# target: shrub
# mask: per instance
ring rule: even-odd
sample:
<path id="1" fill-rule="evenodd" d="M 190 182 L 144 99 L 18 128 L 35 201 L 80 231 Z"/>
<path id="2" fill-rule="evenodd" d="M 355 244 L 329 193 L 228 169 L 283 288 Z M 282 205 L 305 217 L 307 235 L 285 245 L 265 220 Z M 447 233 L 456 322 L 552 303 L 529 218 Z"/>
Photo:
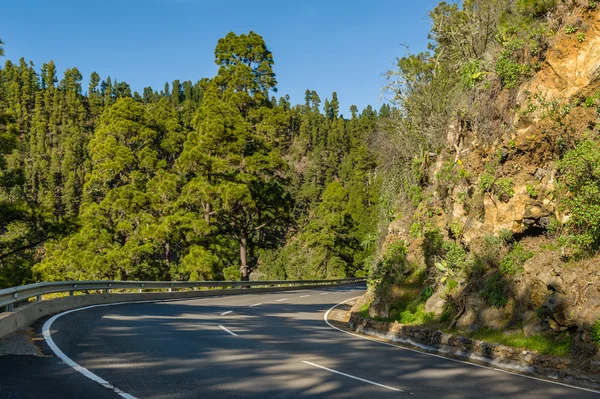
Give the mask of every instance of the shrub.
<path id="1" fill-rule="evenodd" d="M 507 201 L 514 196 L 514 191 L 512 187 L 512 179 L 508 178 L 499 178 L 494 184 L 495 189 L 497 197 L 503 201 Z"/>
<path id="2" fill-rule="evenodd" d="M 505 256 L 503 258 L 500 264 L 500 268 L 502 273 L 512 275 L 522 272 L 524 263 L 532 257 L 533 257 L 533 253 L 525 250 L 523 246 L 519 242 L 513 246 L 511 251 Z"/>
<path id="3" fill-rule="evenodd" d="M 592 95 L 593 96 L 588 97 L 584 100 L 583 107 L 586 108 L 590 108 L 595 106 L 596 105 L 596 101 L 600 98 L 600 92 L 597 92 Z"/>
<path id="4" fill-rule="evenodd" d="M 565 32 L 567 35 L 572 34 L 578 31 L 578 27 L 571 25 L 566 25 L 565 28 Z"/>
<path id="5" fill-rule="evenodd" d="M 577 34 L 577 39 L 579 43 L 581 43 L 585 41 L 585 35 L 584 33 L 581 33 Z"/>
<path id="6" fill-rule="evenodd" d="M 522 64 L 508 56 L 504 55 L 498 58 L 495 69 L 499 79 L 503 88 L 513 88 L 517 86 L 522 76 L 527 73 L 529 69 L 528 66 Z"/>
<path id="7" fill-rule="evenodd" d="M 472 89 L 478 82 L 482 80 L 484 73 L 481 69 L 479 60 L 473 60 L 462 65 L 460 72 L 461 83 L 465 89 Z"/>
<path id="8" fill-rule="evenodd" d="M 468 255 L 465 249 L 460 245 L 451 241 L 447 241 L 442 244 L 442 246 L 445 252 L 445 260 L 447 264 L 448 268 L 455 270 L 460 269 L 461 271 L 465 267 L 467 260 Z"/>
<path id="9" fill-rule="evenodd" d="M 423 199 L 423 194 L 421 186 L 417 185 L 411 185 L 408 189 L 408 197 L 411 201 L 414 207 L 417 207 L 419 204 Z"/>
<path id="10" fill-rule="evenodd" d="M 526 16 L 536 17 L 540 17 L 545 15 L 556 7 L 556 0 L 518 0 L 516 4 L 517 11 L 522 14 Z"/>
<path id="11" fill-rule="evenodd" d="M 434 286 L 430 285 L 426 287 L 421 291 L 420 298 L 421 302 L 425 302 L 433 295 L 434 291 Z"/>
<path id="12" fill-rule="evenodd" d="M 538 194 L 538 193 L 535 186 L 531 184 L 527 184 L 526 186 L 526 190 L 528 194 L 531 198 L 537 198 Z"/>
<path id="13" fill-rule="evenodd" d="M 444 241 L 442 235 L 438 229 L 429 229 L 424 234 L 424 239 L 422 244 L 422 248 L 426 263 L 428 267 L 433 267 L 435 262 L 435 258 L 443 256 L 443 247 Z"/>
<path id="14" fill-rule="evenodd" d="M 412 238 L 420 238 L 422 235 L 422 227 L 420 223 L 416 222 L 414 223 L 412 223 L 410 227 L 409 237 Z"/>
<path id="15" fill-rule="evenodd" d="M 491 191 L 494 185 L 495 181 L 495 177 L 490 173 L 486 171 L 481 175 L 480 180 L 480 188 L 485 191 Z"/>
<path id="16" fill-rule="evenodd" d="M 449 224 L 449 228 L 452 234 L 455 238 L 461 238 L 463 235 L 464 227 L 462 223 L 458 220 L 454 220 Z"/>
<path id="17" fill-rule="evenodd" d="M 562 210 L 570 210 L 570 217 L 565 226 L 568 233 L 568 239 L 580 254 L 593 251 L 600 247 L 600 147 L 597 142 L 590 140 L 583 140 L 572 150 L 567 152 L 563 158 L 557 163 L 561 183 L 563 183 L 567 192 L 562 195 L 560 206 Z"/>
<path id="18" fill-rule="evenodd" d="M 600 346 L 600 319 L 599 319 L 591 326 L 590 331 L 590 337 L 591 339 L 595 344 Z"/>
<path id="19" fill-rule="evenodd" d="M 499 273 L 494 273 L 486 279 L 484 283 L 484 287 L 481 293 L 484 302 L 490 306 L 501 308 L 505 306 L 508 301 L 505 295 L 504 291 L 505 287 L 505 283 L 502 277 Z"/>
<path id="20" fill-rule="evenodd" d="M 458 177 L 454 170 L 455 168 L 455 163 L 450 161 L 446 161 L 442 166 L 441 170 L 437 173 L 436 177 L 440 185 L 443 196 L 447 195 L 448 190 L 452 188 L 458 182 Z"/>
<path id="21" fill-rule="evenodd" d="M 383 256 L 384 264 L 394 268 L 402 267 L 406 264 L 407 247 L 405 242 L 400 240 L 392 243 L 387 247 Z"/>

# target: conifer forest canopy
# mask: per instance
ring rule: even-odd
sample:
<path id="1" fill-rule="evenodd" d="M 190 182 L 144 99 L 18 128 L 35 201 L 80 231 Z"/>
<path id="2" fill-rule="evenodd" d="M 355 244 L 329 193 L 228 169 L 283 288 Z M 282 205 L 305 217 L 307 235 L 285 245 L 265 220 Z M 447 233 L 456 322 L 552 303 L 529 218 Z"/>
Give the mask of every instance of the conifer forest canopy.
<path id="1" fill-rule="evenodd" d="M 147 86 L 142 93 L 133 92 L 127 83 L 92 73 L 87 87 L 82 86 L 83 76 L 75 66 L 65 70 L 62 77 L 57 76 L 57 66 L 50 60 L 38 69 L 22 57 L 18 64 L 8 61 L 0 71 L 0 288 L 38 281 L 109 279 L 146 280 L 295 279 L 316 279 L 365 276 L 375 254 L 381 185 L 376 160 L 368 145 L 370 135 L 393 112 L 387 104 L 377 111 L 369 106 L 360 112 L 354 105 L 344 117 L 335 91 L 323 101 L 315 91 L 306 90 L 304 104 L 292 105 L 288 96 L 276 97 L 275 58 L 260 35 L 253 32 L 238 35 L 232 32 L 219 40 L 214 51 L 217 75 L 194 82 L 174 80 L 159 90 Z"/>

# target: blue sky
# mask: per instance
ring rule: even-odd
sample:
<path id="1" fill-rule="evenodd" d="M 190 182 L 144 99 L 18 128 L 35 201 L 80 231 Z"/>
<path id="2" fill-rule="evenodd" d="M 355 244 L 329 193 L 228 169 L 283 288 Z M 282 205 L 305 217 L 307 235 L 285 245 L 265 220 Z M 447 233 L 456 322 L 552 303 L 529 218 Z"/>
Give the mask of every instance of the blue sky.
<path id="1" fill-rule="evenodd" d="M 43 63 L 53 59 L 60 71 L 75 66 L 84 74 L 84 89 L 90 73 L 96 70 L 103 79 L 109 76 L 129 83 L 134 90 L 141 92 L 146 85 L 161 90 L 165 82 L 176 79 L 196 81 L 203 77 L 212 77 L 218 69 L 214 63 L 214 48 L 218 39 L 233 31 L 239 34 L 252 30 L 262 35 L 273 54 L 278 82 L 278 95 L 290 94 L 293 103 L 303 102 L 304 91 L 309 88 L 318 92 L 322 100 L 337 91 L 343 113 L 348 115 L 350 105 L 355 104 L 361 109 L 369 104 L 380 108 L 381 88 L 385 82 L 381 74 L 392 66 L 395 58 L 405 54 L 404 43 L 414 52 L 425 50 L 430 23 L 426 15 L 440 0 L 110 0 L 20 0 L 3 3 L 0 27 L 0 36 L 5 43 L 5 58 L 16 61 L 21 57 L 33 61 L 38 71 Z"/>

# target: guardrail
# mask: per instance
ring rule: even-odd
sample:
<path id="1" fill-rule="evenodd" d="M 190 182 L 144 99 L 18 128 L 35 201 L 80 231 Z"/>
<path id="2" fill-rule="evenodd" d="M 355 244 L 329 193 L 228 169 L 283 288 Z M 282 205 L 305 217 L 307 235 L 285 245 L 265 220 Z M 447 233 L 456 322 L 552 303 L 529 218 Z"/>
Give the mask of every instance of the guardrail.
<path id="1" fill-rule="evenodd" d="M 29 301 L 32 297 L 39 301 L 43 300 L 43 295 L 55 293 L 69 293 L 72 297 L 75 292 L 90 291 L 103 291 L 108 294 L 113 290 L 136 290 L 140 292 L 147 290 L 158 290 L 167 289 L 171 291 L 175 289 L 191 289 L 196 290 L 200 288 L 244 288 L 280 286 L 327 285 L 365 282 L 366 278 L 346 278 L 348 279 L 325 280 L 293 280 L 261 281 L 202 281 L 172 282 L 137 281 L 113 281 L 109 280 L 87 281 L 44 282 L 9 288 L 0 290 L 0 309 L 4 308 L 8 311 L 13 311 L 14 303 Z"/>

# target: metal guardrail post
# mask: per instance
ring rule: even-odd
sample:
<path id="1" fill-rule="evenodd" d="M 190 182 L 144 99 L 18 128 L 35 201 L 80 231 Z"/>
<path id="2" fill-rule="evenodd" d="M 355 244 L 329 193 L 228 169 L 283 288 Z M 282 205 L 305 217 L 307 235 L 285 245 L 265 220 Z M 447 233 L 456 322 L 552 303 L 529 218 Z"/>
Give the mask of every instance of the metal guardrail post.
<path id="1" fill-rule="evenodd" d="M 36 298 L 36 302 L 38 302 L 42 301 L 42 295 L 37 295 Z"/>

